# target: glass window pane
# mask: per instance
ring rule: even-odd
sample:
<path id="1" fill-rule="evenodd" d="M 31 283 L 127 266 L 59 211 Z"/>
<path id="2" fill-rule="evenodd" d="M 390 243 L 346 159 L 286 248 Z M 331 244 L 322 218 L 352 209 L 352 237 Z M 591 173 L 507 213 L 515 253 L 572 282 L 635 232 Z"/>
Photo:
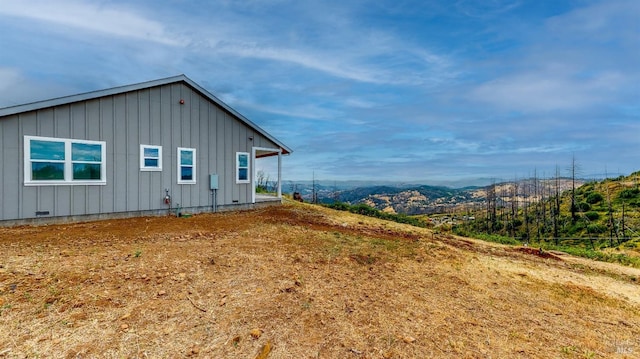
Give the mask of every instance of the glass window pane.
<path id="1" fill-rule="evenodd" d="M 101 180 L 101 164 L 73 163 L 73 180 Z"/>
<path id="2" fill-rule="evenodd" d="M 144 166 L 147 167 L 159 167 L 159 161 L 158 159 L 146 158 L 144 160 Z"/>
<path id="3" fill-rule="evenodd" d="M 238 180 L 248 180 L 248 173 L 247 168 L 240 168 L 238 174 Z"/>
<path id="4" fill-rule="evenodd" d="M 72 143 L 72 161 L 89 161 L 100 162 L 102 153 L 102 145 L 98 144 Z"/>
<path id="5" fill-rule="evenodd" d="M 248 155 L 244 154 L 240 154 L 239 156 L 238 154 L 238 163 L 239 167 L 248 167 Z"/>
<path id="6" fill-rule="evenodd" d="M 181 169 L 181 180 L 193 180 L 193 174 L 192 167 L 182 166 Z"/>
<path id="7" fill-rule="evenodd" d="M 157 158 L 159 157 L 159 149 L 157 148 L 144 148 L 144 157 L 148 157 Z"/>
<path id="8" fill-rule="evenodd" d="M 64 163 L 36 162 L 32 162 L 32 180 L 64 180 Z"/>
<path id="9" fill-rule="evenodd" d="M 192 165 L 193 163 L 193 151 L 187 150 L 181 150 L 180 157 L 180 164 L 183 165 Z"/>
<path id="10" fill-rule="evenodd" d="M 65 160 L 65 146 L 64 142 L 58 142 L 35 140 L 31 140 L 30 143 L 31 160 Z"/>

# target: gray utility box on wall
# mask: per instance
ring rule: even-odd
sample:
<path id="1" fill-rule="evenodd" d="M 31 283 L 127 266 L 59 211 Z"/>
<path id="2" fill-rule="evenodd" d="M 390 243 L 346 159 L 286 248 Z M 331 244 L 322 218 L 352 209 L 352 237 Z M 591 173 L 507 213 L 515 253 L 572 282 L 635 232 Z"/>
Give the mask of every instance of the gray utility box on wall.
<path id="1" fill-rule="evenodd" d="M 213 190 L 217 190 L 218 188 L 218 175 L 216 174 L 211 174 L 210 177 L 210 189 Z"/>

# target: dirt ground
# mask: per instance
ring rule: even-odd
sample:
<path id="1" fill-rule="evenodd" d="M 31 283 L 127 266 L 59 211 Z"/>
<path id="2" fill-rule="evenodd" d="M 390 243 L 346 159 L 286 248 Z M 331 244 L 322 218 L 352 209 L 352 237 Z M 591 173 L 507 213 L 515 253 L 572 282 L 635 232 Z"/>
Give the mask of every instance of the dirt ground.
<path id="1" fill-rule="evenodd" d="M 640 358 L 640 270 L 556 254 L 541 254 L 536 251 L 435 234 L 428 230 L 307 205 L 291 204 L 249 211 L 198 215 L 190 218 L 152 217 L 33 227 L 0 228 L 0 358 L 489 358 Z"/>

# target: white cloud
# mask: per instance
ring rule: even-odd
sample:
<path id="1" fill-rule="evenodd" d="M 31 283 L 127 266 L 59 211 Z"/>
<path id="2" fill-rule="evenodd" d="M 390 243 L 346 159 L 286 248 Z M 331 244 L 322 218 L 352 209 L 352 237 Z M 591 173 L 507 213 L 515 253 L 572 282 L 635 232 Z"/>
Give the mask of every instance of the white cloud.
<path id="1" fill-rule="evenodd" d="M 546 73 L 542 71 L 514 75 L 500 78 L 483 84 L 473 90 L 472 94 L 475 99 L 503 108 L 520 111 L 537 111 L 571 110 L 585 108 L 600 104 L 608 100 L 608 96 L 603 95 L 616 88 L 625 78 L 620 74 L 612 73 L 606 73 L 591 79 L 577 79 L 557 74 Z"/>
<path id="2" fill-rule="evenodd" d="M 259 104 L 242 100 L 231 95 L 225 96 L 225 101 L 233 104 L 236 106 L 241 106 L 245 108 L 250 108 L 265 113 L 295 118 L 302 118 L 316 120 L 326 120 L 334 118 L 342 114 L 334 110 L 317 106 L 312 104 L 300 106 L 300 105 L 293 106 L 279 107 L 264 105 Z"/>
<path id="3" fill-rule="evenodd" d="M 241 57 L 246 57 L 293 63 L 294 64 L 326 73 L 330 74 L 337 77 L 350 79 L 358 81 L 376 83 L 384 83 L 385 81 L 379 77 L 379 71 L 375 71 L 362 67 L 356 67 L 341 61 L 339 57 L 329 56 L 318 52 L 314 53 L 283 47 L 277 47 L 263 46 L 252 43 L 238 43 L 220 42 L 213 47 L 216 52 L 230 54 Z"/>
<path id="4" fill-rule="evenodd" d="M 616 106 L 616 102 L 629 96 L 628 90 L 640 79 L 637 63 L 640 53 L 637 43 L 640 38 L 635 30 L 636 41 L 632 44 L 627 40 L 634 32 L 629 13 L 640 14 L 640 3 L 622 1 L 600 3 L 553 17 L 539 27 L 530 29 L 534 35 L 521 47 L 521 51 L 506 56 L 493 64 L 498 75 L 478 85 L 470 91 L 471 98 L 503 109 L 528 112 L 544 112 L 560 110 L 578 111 L 599 106 Z M 504 64 L 510 65 L 502 70 Z"/>
<path id="5" fill-rule="evenodd" d="M 19 73 L 17 70 L 6 68 L 0 68 L 0 92 L 3 92 L 11 88 L 17 83 L 19 82 L 20 78 Z"/>
<path id="6" fill-rule="evenodd" d="M 335 49 L 322 49 L 306 47 L 298 48 L 291 48 L 282 44 L 276 46 L 262 45 L 268 42 L 265 38 L 264 42 L 220 41 L 210 44 L 211 50 L 216 54 L 226 54 L 241 57 L 268 60 L 289 63 L 328 74 L 335 77 L 374 84 L 411 85 L 420 85 L 426 83 L 437 83 L 441 79 L 455 75 L 449 73 L 448 63 L 445 57 L 433 54 L 423 49 L 409 50 L 400 46 L 392 48 L 350 47 L 346 44 L 337 44 Z"/>
<path id="7" fill-rule="evenodd" d="M 393 32 L 393 27 L 363 25 L 358 6 L 351 3 L 336 7 L 331 16 L 316 16 L 317 12 L 326 10 L 326 5 L 303 2 L 294 5 L 288 4 L 269 10 L 278 12 L 280 16 L 263 16 L 250 19 L 241 12 L 235 12 L 227 8 L 213 14 L 206 24 L 202 19 L 180 25 L 191 38 L 188 42 L 210 57 L 232 56 L 240 58 L 264 60 L 290 65 L 343 79 L 366 83 L 388 85 L 433 85 L 456 76 L 452 69 L 451 59 L 422 45 L 418 37 L 408 38 Z M 216 24 L 213 28 L 208 23 Z"/>
<path id="8" fill-rule="evenodd" d="M 506 0 L 458 0 L 455 4 L 456 8 L 462 13 L 467 16 L 475 18 L 489 18 L 500 15 L 520 6 L 520 1 Z"/>
<path id="9" fill-rule="evenodd" d="M 603 1 L 590 6 L 576 9 L 568 14 L 552 18 L 548 22 L 549 31 L 576 35 L 596 42 L 604 40 L 624 41 L 635 48 L 637 52 L 640 35 L 638 31 L 638 22 L 640 18 L 640 2 L 633 0 L 619 0 L 615 1 Z"/>
<path id="10" fill-rule="evenodd" d="M 44 0 L 19 1 L 5 0 L 0 0 L 0 15 L 10 16 L 40 21 L 44 21 L 66 27 L 88 31 L 92 31 L 113 36 L 149 41 L 169 45 L 178 45 L 182 42 L 176 37 L 168 34 L 163 24 L 149 19 L 123 7 L 108 6 L 97 3 L 73 0 L 58 0 L 54 1 Z"/>
<path id="11" fill-rule="evenodd" d="M 61 85 L 53 85 L 46 82 L 35 82 L 27 78 L 18 70 L 14 68 L 0 67 L 0 107 L 7 107 L 19 105 L 49 98 L 59 97 L 63 94 L 71 94 L 73 90 L 59 86 Z"/>

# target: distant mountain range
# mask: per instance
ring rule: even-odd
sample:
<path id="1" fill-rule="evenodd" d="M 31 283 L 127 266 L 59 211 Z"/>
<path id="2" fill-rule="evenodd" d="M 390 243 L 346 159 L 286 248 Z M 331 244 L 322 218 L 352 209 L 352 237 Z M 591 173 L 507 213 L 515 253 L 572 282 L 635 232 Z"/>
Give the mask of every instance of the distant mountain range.
<path id="1" fill-rule="evenodd" d="M 372 182 L 316 182 L 314 190 L 314 182 L 284 183 L 283 192 L 299 192 L 305 201 L 314 203 L 314 193 L 317 203 L 327 203 L 342 202 L 354 205 L 362 203 L 386 212 L 412 215 L 421 214 L 444 213 L 460 207 L 480 206 L 486 201 L 488 193 L 495 194 L 497 201 L 505 203 L 516 199 L 522 202 L 533 202 L 555 191 L 555 179 L 525 179 L 517 181 L 497 183 L 487 186 L 474 186 L 459 188 L 413 184 L 394 183 L 376 184 Z M 558 186 L 560 192 L 571 188 L 571 179 L 565 178 L 558 178 Z M 583 184 L 585 180 L 576 180 L 576 187 Z"/>

